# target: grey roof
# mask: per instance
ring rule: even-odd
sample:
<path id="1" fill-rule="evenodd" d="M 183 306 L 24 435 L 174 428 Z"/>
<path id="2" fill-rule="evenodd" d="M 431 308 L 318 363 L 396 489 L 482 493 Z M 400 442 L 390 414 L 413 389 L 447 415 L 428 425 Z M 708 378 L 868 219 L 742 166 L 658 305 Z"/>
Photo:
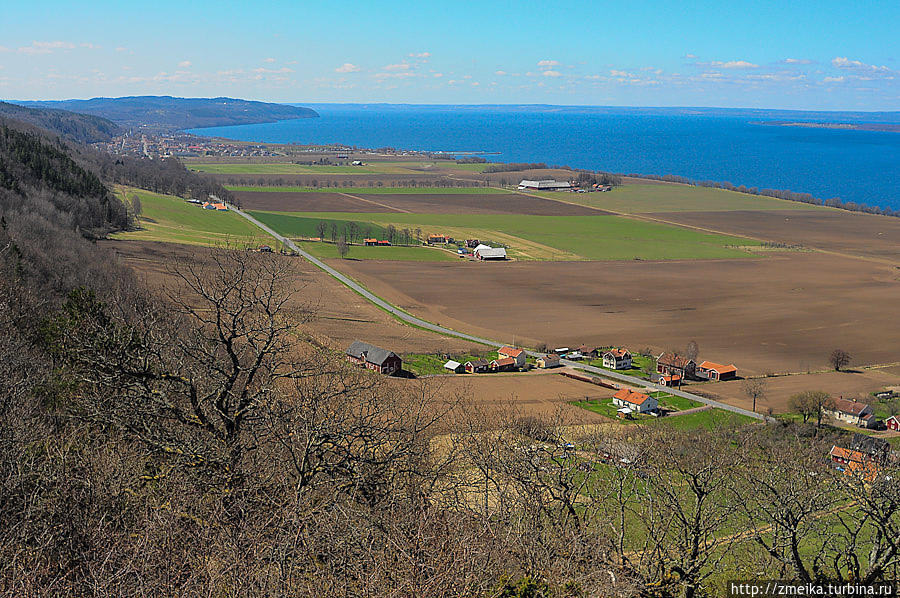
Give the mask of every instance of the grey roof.
<path id="1" fill-rule="evenodd" d="M 477 367 L 483 367 L 491 365 L 489 364 L 491 363 L 484 359 L 475 359 L 477 360 L 472 360 L 468 361 L 466 365 L 470 364 Z"/>
<path id="2" fill-rule="evenodd" d="M 381 366 L 391 357 L 398 357 L 395 353 L 370 344 L 362 341 L 354 341 L 347 350 L 346 354 L 356 358 L 363 359 L 370 363 Z"/>

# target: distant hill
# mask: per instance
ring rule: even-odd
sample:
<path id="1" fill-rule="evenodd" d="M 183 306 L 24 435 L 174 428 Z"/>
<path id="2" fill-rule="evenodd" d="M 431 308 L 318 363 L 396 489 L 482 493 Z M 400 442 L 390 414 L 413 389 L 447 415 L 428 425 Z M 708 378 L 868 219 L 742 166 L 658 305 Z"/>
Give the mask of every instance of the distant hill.
<path id="1" fill-rule="evenodd" d="M 81 143 L 90 143 L 107 141 L 122 132 L 121 126 L 102 117 L 88 114 L 81 114 L 58 109 L 38 108 L 31 108 L 10 103 L 0 102 L 0 117 L 9 118 L 32 125 L 51 132 L 64 138 Z"/>
<path id="2" fill-rule="evenodd" d="M 217 98 L 179 98 L 168 96 L 134 96 L 117 98 L 97 98 L 81 100 L 22 102 L 27 106 L 59 109 L 102 117 L 128 127 L 144 126 L 151 129 L 167 130 L 260 123 L 282 120 L 319 117 L 318 113 L 310 108 L 221 97 Z"/>

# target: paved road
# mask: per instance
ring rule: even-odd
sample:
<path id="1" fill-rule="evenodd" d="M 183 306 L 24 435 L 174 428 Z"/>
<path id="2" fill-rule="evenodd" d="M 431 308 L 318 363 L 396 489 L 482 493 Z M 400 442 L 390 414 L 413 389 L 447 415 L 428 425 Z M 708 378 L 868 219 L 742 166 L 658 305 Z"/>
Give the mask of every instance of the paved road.
<path id="1" fill-rule="evenodd" d="M 419 318 L 397 308 L 369 291 L 351 279 L 314 256 L 303 250 L 290 239 L 281 235 L 252 216 L 229 204 L 229 208 L 267 233 L 368 300 L 402 320 L 428 330 L 498 348 L 504 346 L 503 343 L 450 329 Z M 635 377 L 569 360 L 561 360 L 562 365 L 614 379 L 639 387 L 662 391 L 708 405 L 761 420 L 766 418 L 757 413 L 686 392 L 679 389 L 663 387 Z M 542 354 L 532 351 L 525 352 L 534 358 Z"/>

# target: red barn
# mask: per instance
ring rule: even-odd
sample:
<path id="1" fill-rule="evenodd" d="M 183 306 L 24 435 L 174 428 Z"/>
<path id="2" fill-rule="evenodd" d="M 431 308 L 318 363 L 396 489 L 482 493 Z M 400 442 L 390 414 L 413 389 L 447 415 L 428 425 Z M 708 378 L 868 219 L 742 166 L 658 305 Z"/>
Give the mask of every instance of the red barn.
<path id="1" fill-rule="evenodd" d="M 896 431 L 900 431 L 900 419 L 897 415 L 893 415 L 885 420 L 885 424 L 888 429 Z"/>

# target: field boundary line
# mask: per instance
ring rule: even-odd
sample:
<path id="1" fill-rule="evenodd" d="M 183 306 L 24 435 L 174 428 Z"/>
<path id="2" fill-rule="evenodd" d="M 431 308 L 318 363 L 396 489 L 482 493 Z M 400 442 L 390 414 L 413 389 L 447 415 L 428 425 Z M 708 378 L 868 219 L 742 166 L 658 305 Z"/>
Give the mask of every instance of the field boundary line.
<path id="1" fill-rule="evenodd" d="M 337 192 L 338 195 L 342 195 L 349 198 L 368 203 L 389 209 L 398 212 L 411 214 L 412 212 L 398 208 L 393 207 L 376 201 L 367 199 L 350 194 L 342 192 Z"/>
<path id="2" fill-rule="evenodd" d="M 504 343 L 454 330 L 435 324 L 404 311 L 374 294 L 357 282 L 300 248 L 290 239 L 276 232 L 271 228 L 239 209 L 229 205 L 229 208 L 245 218 L 298 254 L 374 304 L 402 320 L 424 329 L 442 334 L 497 348 L 504 347 Z M 764 421 L 775 421 L 763 415 L 738 407 L 672 388 L 660 386 L 638 378 L 568 360 L 561 360 L 561 364 L 567 366 L 628 383 L 640 387 L 663 392 Z M 534 358 L 543 355 L 533 350 L 526 350 L 527 354 Z"/>

